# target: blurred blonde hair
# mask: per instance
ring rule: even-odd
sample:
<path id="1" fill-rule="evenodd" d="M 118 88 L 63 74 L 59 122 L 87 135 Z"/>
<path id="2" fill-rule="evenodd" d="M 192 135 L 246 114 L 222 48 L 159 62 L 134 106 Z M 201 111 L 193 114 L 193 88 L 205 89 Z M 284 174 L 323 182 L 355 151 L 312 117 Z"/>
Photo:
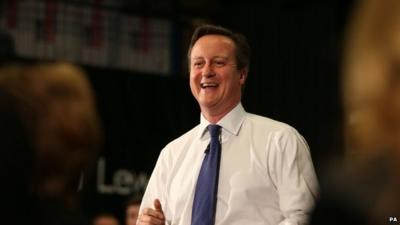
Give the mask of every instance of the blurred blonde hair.
<path id="1" fill-rule="evenodd" d="M 68 197 L 76 194 L 80 175 L 94 163 L 100 145 L 102 133 L 98 115 L 96 110 L 94 94 L 84 71 L 79 67 L 70 63 L 57 61 L 59 62 L 45 62 L 27 66 L 17 65 L 3 66 L 0 70 L 0 87 L 17 97 L 20 103 L 18 107 L 27 128 L 29 138 L 33 145 L 35 158 L 32 179 L 32 190 L 37 196 L 45 198 L 63 198 L 67 201 L 72 200 Z"/>
<path id="2" fill-rule="evenodd" d="M 347 33 L 343 69 L 343 95 L 345 111 L 345 136 L 349 157 L 358 161 L 367 161 L 379 155 L 390 153 L 399 160 L 400 144 L 400 0 L 365 0 L 358 2 Z"/>

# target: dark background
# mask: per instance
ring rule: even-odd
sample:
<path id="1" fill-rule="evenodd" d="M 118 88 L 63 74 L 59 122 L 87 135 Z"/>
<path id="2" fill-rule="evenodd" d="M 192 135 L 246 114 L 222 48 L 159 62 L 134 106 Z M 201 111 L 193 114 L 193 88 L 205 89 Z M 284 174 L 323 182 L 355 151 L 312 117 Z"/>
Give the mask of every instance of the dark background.
<path id="1" fill-rule="evenodd" d="M 174 70 L 167 76 L 82 65 L 88 73 L 96 93 L 98 108 L 104 128 L 104 148 L 101 154 L 106 160 L 106 183 L 113 184 L 113 174 L 120 169 L 125 169 L 135 174 L 144 173 L 149 177 L 160 151 L 166 144 L 190 129 L 199 122 L 200 111 L 190 91 L 186 61 L 186 50 L 191 31 L 198 20 L 212 22 L 242 33 L 248 38 L 252 49 L 252 56 L 250 70 L 242 102 L 247 111 L 285 122 L 295 127 L 305 138 L 308 142 L 319 179 L 324 165 L 332 158 L 342 154 L 341 122 L 342 110 L 340 95 L 340 60 L 342 52 L 342 44 L 346 26 L 352 6 L 352 1 L 340 0 L 333 1 L 291 0 L 253 1 L 201 0 L 187 2 L 175 0 L 165 1 L 125 1 L 126 7 L 115 9 L 136 15 L 164 18 L 173 21 L 175 36 L 173 45 L 176 50 L 172 60 Z M 95 174 L 87 179 L 83 195 L 90 214 L 102 211 L 111 211 L 123 217 L 125 201 L 132 195 L 104 194 L 98 193 Z"/>

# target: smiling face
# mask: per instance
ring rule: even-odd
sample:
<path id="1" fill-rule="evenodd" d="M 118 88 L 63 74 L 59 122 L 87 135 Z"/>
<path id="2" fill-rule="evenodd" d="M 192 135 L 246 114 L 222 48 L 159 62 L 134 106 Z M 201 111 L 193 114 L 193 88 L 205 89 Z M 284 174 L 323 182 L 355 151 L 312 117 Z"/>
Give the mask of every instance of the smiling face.
<path id="1" fill-rule="evenodd" d="M 238 70 L 236 65 L 235 48 L 234 42 L 228 37 L 221 35 L 205 35 L 197 40 L 191 52 L 190 59 L 190 86 L 193 95 L 199 103 L 202 113 L 209 122 L 216 123 L 240 102 L 241 96 L 241 89 L 247 76 L 247 68 Z"/>

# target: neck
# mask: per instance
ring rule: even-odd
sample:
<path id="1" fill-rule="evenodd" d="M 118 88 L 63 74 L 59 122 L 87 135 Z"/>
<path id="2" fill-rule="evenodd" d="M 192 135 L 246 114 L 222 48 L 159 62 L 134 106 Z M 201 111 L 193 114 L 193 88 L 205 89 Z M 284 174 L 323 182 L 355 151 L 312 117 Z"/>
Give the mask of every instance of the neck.
<path id="1" fill-rule="evenodd" d="M 236 103 L 222 109 L 205 108 L 201 108 L 201 112 L 203 115 L 210 123 L 215 124 L 219 121 L 226 115 L 234 108 L 238 105 L 240 101 L 238 102 L 236 102 Z"/>

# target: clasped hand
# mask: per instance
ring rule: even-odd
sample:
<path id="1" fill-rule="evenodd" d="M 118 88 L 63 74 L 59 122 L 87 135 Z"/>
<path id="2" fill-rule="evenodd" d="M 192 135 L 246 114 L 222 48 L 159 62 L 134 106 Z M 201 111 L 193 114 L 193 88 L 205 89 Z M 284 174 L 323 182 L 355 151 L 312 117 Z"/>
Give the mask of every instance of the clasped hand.
<path id="1" fill-rule="evenodd" d="M 165 218 L 164 213 L 162 209 L 161 203 L 160 203 L 159 199 L 155 199 L 154 202 L 154 208 L 147 208 L 143 209 L 137 220 L 137 225 L 165 225 Z"/>

